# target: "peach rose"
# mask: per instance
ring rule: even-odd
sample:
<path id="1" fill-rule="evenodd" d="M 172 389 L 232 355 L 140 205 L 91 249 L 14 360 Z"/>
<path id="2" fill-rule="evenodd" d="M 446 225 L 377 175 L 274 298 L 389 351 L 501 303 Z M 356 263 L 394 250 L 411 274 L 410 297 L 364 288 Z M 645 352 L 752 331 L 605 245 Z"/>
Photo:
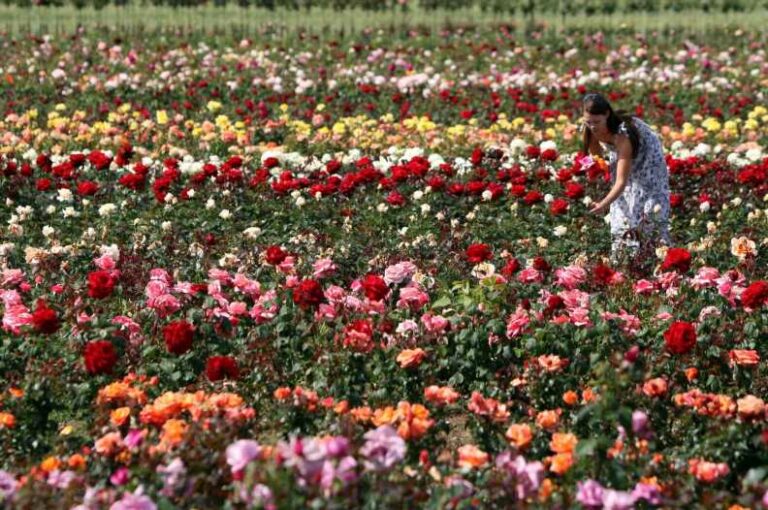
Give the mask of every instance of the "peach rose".
<path id="1" fill-rule="evenodd" d="M 489 460 L 489 455 L 485 452 L 481 450 L 474 445 L 469 444 L 462 446 L 458 449 L 459 458 L 458 465 L 463 468 L 479 468 L 486 464 Z"/>
<path id="2" fill-rule="evenodd" d="M 505 436 L 510 443 L 515 445 L 519 449 L 523 449 L 531 443 L 533 436 L 532 430 L 530 426 L 526 424 L 511 424 L 506 431 Z"/>
<path id="3" fill-rule="evenodd" d="M 408 368 L 415 367 L 421 364 L 421 363 L 426 356 L 426 354 L 424 350 L 420 348 L 414 349 L 406 349 L 400 352 L 397 357 L 396 360 L 400 365 L 401 368 Z"/>
<path id="4" fill-rule="evenodd" d="M 668 388 L 668 384 L 666 380 L 662 378 L 656 378 L 648 380 L 644 384 L 642 390 L 645 395 L 649 397 L 658 397 L 662 396 L 666 393 Z"/>

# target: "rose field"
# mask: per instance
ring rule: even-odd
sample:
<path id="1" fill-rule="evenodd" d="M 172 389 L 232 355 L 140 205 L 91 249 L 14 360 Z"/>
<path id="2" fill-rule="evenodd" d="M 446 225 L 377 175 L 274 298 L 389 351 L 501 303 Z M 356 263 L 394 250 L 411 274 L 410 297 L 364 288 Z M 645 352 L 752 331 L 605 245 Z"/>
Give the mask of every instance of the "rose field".
<path id="1" fill-rule="evenodd" d="M 132 34 L 83 29 L 63 35 L 19 35 L 0 38 L 0 315 L 0 507 L 112 510 L 243 508 L 768 508 L 768 58 L 765 32 L 727 29 L 700 34 L 576 30 L 520 35 L 501 26 L 394 34 L 373 29 L 348 38 L 305 34 L 291 40 L 178 33 Z M 670 175 L 670 245 L 643 252 L 636 258 L 611 259 L 609 225 L 588 209 L 611 189 L 608 163 L 581 151 L 581 97 L 595 91 L 652 126 L 662 139 Z"/>

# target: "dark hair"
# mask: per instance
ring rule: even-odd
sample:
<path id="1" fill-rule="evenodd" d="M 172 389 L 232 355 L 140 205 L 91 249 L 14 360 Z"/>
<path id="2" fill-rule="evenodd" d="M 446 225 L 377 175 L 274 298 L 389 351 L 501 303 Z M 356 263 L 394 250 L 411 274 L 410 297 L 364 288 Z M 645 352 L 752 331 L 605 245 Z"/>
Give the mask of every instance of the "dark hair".
<path id="1" fill-rule="evenodd" d="M 637 154 L 639 149 L 640 141 L 639 135 L 630 115 L 623 111 L 614 111 L 610 103 L 601 94 L 595 93 L 585 94 L 582 101 L 583 107 L 588 113 L 597 115 L 608 114 L 607 123 L 607 127 L 610 132 L 614 134 L 618 133 L 621 122 L 625 123 L 628 135 L 632 148 L 633 159 Z M 583 152 L 588 155 L 591 142 L 591 131 L 584 127 L 582 136 L 583 146 Z"/>

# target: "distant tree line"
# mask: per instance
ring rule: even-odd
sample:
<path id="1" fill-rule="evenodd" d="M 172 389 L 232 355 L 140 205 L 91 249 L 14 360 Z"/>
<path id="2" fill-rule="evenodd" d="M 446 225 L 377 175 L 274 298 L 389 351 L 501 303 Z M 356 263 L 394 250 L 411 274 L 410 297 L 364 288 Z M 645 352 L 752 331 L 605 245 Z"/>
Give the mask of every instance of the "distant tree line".
<path id="1" fill-rule="evenodd" d="M 628 13 L 656 13 L 682 11 L 699 11 L 705 13 L 749 12 L 768 8 L 768 0 L 0 0 L 7 5 L 16 5 L 21 7 L 73 5 L 77 8 L 103 8 L 111 3 L 118 6 L 133 5 L 148 5 L 178 7 L 194 7 L 209 4 L 223 7 L 230 3 L 246 8 L 253 7 L 271 10 L 281 9 L 298 11 L 316 8 L 332 9 L 338 11 L 357 9 L 374 12 L 400 11 L 407 12 L 415 7 L 429 11 L 450 11 L 477 6 L 485 13 L 534 15 L 535 13 L 569 15 L 606 15 Z"/>

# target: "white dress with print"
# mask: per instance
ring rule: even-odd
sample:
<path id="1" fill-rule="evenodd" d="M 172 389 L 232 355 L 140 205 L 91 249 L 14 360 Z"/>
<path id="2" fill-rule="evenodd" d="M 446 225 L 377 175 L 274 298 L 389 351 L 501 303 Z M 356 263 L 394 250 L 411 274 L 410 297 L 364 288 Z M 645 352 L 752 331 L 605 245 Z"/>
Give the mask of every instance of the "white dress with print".
<path id="1" fill-rule="evenodd" d="M 638 118 L 631 119 L 638 132 L 639 145 L 637 154 L 633 159 L 627 184 L 622 193 L 610 206 L 610 223 L 614 251 L 624 246 L 637 247 L 643 240 L 660 241 L 669 244 L 668 222 L 670 203 L 669 176 L 660 139 L 648 125 Z M 612 182 L 615 182 L 618 158 L 616 148 L 609 144 L 610 151 L 609 162 Z M 627 135 L 627 129 L 623 121 L 619 128 L 619 133 Z"/>

